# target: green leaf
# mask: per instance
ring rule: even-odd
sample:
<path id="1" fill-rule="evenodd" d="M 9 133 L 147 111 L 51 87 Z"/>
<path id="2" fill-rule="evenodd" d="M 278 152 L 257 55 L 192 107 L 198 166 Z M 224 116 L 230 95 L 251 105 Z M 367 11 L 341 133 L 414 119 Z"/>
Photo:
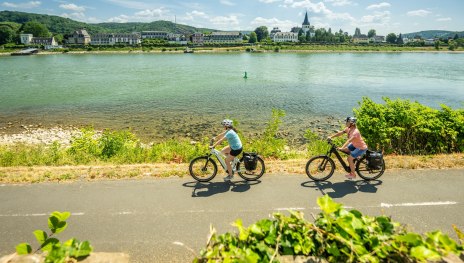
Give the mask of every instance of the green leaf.
<path id="1" fill-rule="evenodd" d="M 47 233 L 41 230 L 35 230 L 33 233 L 35 236 L 40 245 L 42 245 L 46 240 L 48 236 L 47 237 Z"/>
<path id="2" fill-rule="evenodd" d="M 55 238 L 49 238 L 42 244 L 41 249 L 43 251 L 49 251 L 53 250 L 54 246 L 57 244 L 59 244 L 59 240 Z"/>
<path id="3" fill-rule="evenodd" d="M 27 243 L 21 243 L 16 246 L 16 252 L 20 255 L 26 255 L 31 253 L 32 251 L 32 250 L 31 246 Z"/>
<path id="4" fill-rule="evenodd" d="M 441 255 L 436 252 L 427 248 L 424 246 L 418 246 L 412 248 L 410 253 L 412 257 L 413 257 L 419 260 L 437 260 L 441 259 Z"/>
<path id="5" fill-rule="evenodd" d="M 77 257 L 84 257 L 89 256 L 93 249 L 88 241 L 82 241 L 84 242 L 80 243 L 78 250 Z"/>
<path id="6" fill-rule="evenodd" d="M 50 216 L 52 217 L 49 217 L 48 222 L 49 227 L 52 232 L 57 234 L 65 230 L 67 226 L 67 224 L 65 221 L 61 221 L 58 217 L 54 216 Z"/>
<path id="7" fill-rule="evenodd" d="M 54 216 L 60 220 L 58 221 L 66 221 L 70 216 L 71 215 L 70 212 L 61 212 L 55 211 L 53 212 L 52 212 L 50 216 Z"/>
<path id="8" fill-rule="evenodd" d="M 317 203 L 320 207 L 324 213 L 329 214 L 333 213 L 339 210 L 342 206 L 342 205 L 335 202 L 331 199 L 329 195 L 325 195 L 322 197 L 320 197 L 317 199 Z"/>
<path id="9" fill-rule="evenodd" d="M 406 233 L 408 234 L 396 237 L 396 240 L 403 242 L 405 242 L 413 246 L 418 246 L 424 243 L 421 236 L 417 234 L 413 233 Z"/>
<path id="10" fill-rule="evenodd" d="M 252 224 L 250 228 L 251 233 L 252 233 L 256 235 L 262 236 L 264 235 L 261 229 L 258 225 L 254 224 Z"/>

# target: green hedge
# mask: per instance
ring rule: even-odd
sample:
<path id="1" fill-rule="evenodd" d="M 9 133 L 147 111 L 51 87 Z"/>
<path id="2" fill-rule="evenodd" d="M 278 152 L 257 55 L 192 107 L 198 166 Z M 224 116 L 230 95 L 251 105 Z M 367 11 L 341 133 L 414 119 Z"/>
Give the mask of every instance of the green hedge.
<path id="1" fill-rule="evenodd" d="M 455 229 L 460 239 L 460 244 L 439 231 L 427 233 L 423 236 L 406 230 L 404 226 L 399 223 L 392 221 L 390 217 L 385 216 L 373 217 L 365 216 L 356 210 L 345 210 L 341 204 L 333 202 L 330 196 L 326 195 L 316 200 L 322 211 L 313 223 L 306 221 L 301 212 L 290 212 L 290 217 L 277 213 L 273 215 L 273 219 L 263 219 L 247 227 L 243 226 L 241 220 L 237 220 L 234 225 L 237 227 L 238 233 L 226 233 L 218 236 L 213 228 L 210 237 L 205 248 L 201 250 L 200 255 L 193 262 L 276 262 L 279 255 L 294 255 L 313 256 L 326 259 L 330 262 L 411 262 L 431 260 L 438 260 L 450 253 L 457 254 L 463 253 L 464 234 L 456 228 Z"/>
<path id="2" fill-rule="evenodd" d="M 441 109 L 434 109 L 423 105 L 419 103 L 400 99 L 392 100 L 388 98 L 384 98 L 385 104 L 374 103 L 371 99 L 364 97 L 359 108 L 354 109 L 355 114 L 358 119 L 358 127 L 370 148 L 383 149 L 386 153 L 409 154 L 426 154 L 449 153 L 460 152 L 464 151 L 464 109 L 454 110 L 445 105 L 441 105 Z"/>

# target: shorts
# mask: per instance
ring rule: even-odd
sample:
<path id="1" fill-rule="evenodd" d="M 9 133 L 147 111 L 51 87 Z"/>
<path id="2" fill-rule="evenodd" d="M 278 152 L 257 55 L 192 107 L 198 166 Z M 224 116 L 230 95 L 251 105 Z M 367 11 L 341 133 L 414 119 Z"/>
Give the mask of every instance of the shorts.
<path id="1" fill-rule="evenodd" d="M 350 155 L 354 158 L 356 158 L 363 155 L 367 150 L 367 149 L 362 150 L 355 147 L 350 143 L 347 148 L 350 150 Z"/>
<path id="2" fill-rule="evenodd" d="M 235 157 L 237 156 L 242 152 L 243 148 L 242 148 L 235 150 L 231 149 L 230 154 L 231 155 Z"/>

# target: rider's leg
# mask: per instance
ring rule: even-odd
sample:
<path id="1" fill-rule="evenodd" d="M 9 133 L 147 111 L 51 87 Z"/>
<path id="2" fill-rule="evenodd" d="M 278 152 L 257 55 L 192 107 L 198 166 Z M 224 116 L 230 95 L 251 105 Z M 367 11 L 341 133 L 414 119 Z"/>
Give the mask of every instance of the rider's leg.
<path id="1" fill-rule="evenodd" d="M 230 155 L 231 148 L 229 147 L 231 146 L 225 146 L 221 151 L 226 157 L 225 159 L 227 170 L 228 175 L 231 176 L 232 176 L 232 171 L 231 162 L 234 158 L 234 157 Z"/>
<path id="2" fill-rule="evenodd" d="M 354 156 L 353 158 L 351 154 L 349 155 L 348 156 L 347 161 L 348 161 L 350 169 L 350 173 L 349 173 L 351 177 L 355 177 L 355 171 L 354 160 Z"/>

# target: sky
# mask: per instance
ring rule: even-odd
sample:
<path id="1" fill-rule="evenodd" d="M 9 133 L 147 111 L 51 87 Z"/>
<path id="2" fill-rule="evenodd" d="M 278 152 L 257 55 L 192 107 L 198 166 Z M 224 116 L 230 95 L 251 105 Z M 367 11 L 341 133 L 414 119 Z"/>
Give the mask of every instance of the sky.
<path id="1" fill-rule="evenodd" d="M 341 30 L 352 35 L 356 28 L 361 28 L 361 33 L 366 34 L 371 29 L 375 29 L 378 35 L 386 35 L 390 33 L 409 33 L 428 30 L 464 31 L 464 0 L 388 0 L 384 1 L 362 0 L 188 0 L 184 1 L 174 0 L 38 0 L 31 1 L 24 0 L 0 0 L 0 10 L 18 11 L 61 16 L 88 23 L 113 22 L 150 22 L 160 20 L 165 20 L 198 27 L 230 31 L 240 30 L 244 31 L 252 30 L 260 26 L 267 26 L 270 31 L 275 26 L 285 32 L 296 26 L 301 26 L 307 11 L 310 23 L 316 28 L 331 28 L 333 32 Z"/>

